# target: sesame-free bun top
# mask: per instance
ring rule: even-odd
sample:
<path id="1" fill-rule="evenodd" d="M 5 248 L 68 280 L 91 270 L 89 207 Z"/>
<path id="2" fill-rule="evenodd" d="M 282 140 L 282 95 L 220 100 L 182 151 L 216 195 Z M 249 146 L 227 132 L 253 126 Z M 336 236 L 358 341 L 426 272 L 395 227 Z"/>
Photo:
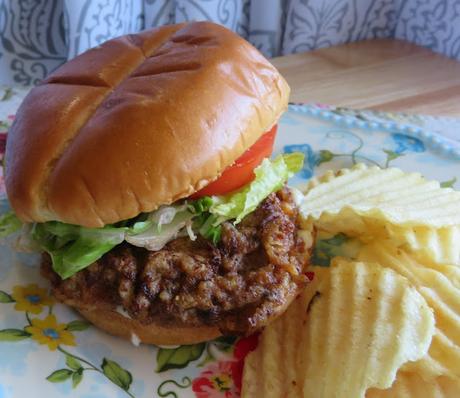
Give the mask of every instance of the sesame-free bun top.
<path id="1" fill-rule="evenodd" d="M 62 66 L 31 91 L 20 107 L 9 133 L 6 152 L 6 187 L 9 200 L 17 215 L 25 222 L 43 222 L 53 220 L 90 227 L 97 227 L 127 219 L 188 196 L 214 180 L 265 132 L 271 128 L 287 105 L 289 87 L 277 70 L 252 46 L 237 35 L 223 27 L 208 21 L 167 26 L 117 38 L 91 49 Z"/>

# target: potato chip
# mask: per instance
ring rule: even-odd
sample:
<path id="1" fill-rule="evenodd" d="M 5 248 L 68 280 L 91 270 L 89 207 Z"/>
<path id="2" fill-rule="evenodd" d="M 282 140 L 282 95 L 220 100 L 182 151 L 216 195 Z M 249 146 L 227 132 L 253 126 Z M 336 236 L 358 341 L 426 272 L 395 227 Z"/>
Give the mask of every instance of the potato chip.
<path id="1" fill-rule="evenodd" d="M 326 397 L 364 397 L 365 390 L 371 387 L 386 388 L 390 387 L 396 376 L 397 370 L 406 362 L 416 360 L 424 356 L 428 349 L 434 329 L 434 317 L 424 299 L 409 285 L 408 281 L 391 270 L 383 268 L 375 264 L 350 262 L 336 257 L 331 267 L 330 286 L 321 290 L 321 297 L 317 299 L 311 309 L 307 324 L 307 336 L 303 339 L 300 350 L 301 354 L 301 363 L 305 371 L 305 379 L 303 385 L 303 396 Z"/>
<path id="2" fill-rule="evenodd" d="M 460 193 L 450 188 L 441 188 L 439 182 L 425 180 L 419 173 L 407 173 L 395 168 L 383 169 L 358 165 L 349 170 L 342 170 L 336 173 L 328 173 L 323 177 L 313 181 L 307 186 L 304 199 L 301 204 L 301 212 L 304 217 L 312 217 L 318 220 L 326 214 L 337 215 L 336 220 L 341 218 L 340 212 L 350 209 L 360 216 L 384 220 L 393 224 L 407 227 L 414 226 L 425 226 L 438 228 L 460 224 Z"/>
<path id="3" fill-rule="evenodd" d="M 445 264 L 427 263 L 426 262 L 425 266 L 431 269 L 433 269 L 441 273 L 447 277 L 457 289 L 460 289 L 460 267 L 452 265 Z"/>
<path id="4" fill-rule="evenodd" d="M 390 388 L 385 390 L 375 389 L 369 389 L 366 393 L 366 398 L 456 398 L 460 397 L 460 381 L 444 377 L 438 377 L 427 381 L 416 373 L 411 372 L 399 371 L 397 374 L 396 380 Z"/>
<path id="5" fill-rule="evenodd" d="M 258 348 L 246 358 L 243 385 L 243 398 L 256 396 L 271 397 L 364 397 L 365 390 L 370 387 L 390 388 L 400 366 L 406 362 L 419 359 L 427 352 L 434 329 L 434 318 L 424 299 L 410 286 L 406 279 L 389 270 L 374 264 L 354 263 L 338 258 L 333 263 L 330 269 L 324 268 L 317 281 L 318 285 L 309 291 L 306 299 L 296 301 L 283 316 L 265 329 Z M 312 299 L 308 307 L 311 311 L 307 314 L 307 299 Z"/>
<path id="6" fill-rule="evenodd" d="M 413 254 L 417 258 L 423 261 L 429 260 L 434 263 L 443 264 L 450 264 L 460 266 L 460 225 L 455 225 L 443 228 L 421 227 L 404 227 L 390 224 L 383 219 L 377 219 L 366 216 L 360 216 L 352 208 L 345 208 L 337 214 L 324 213 L 315 223 L 317 229 L 332 234 L 343 233 L 351 237 L 357 237 L 364 242 L 369 242 L 378 239 L 390 239 L 395 245 L 402 246 Z"/>
<path id="7" fill-rule="evenodd" d="M 309 283 L 303 293 L 292 303 L 284 314 L 265 329 L 259 340 L 258 348 L 247 356 L 245 360 L 243 379 L 242 397 L 259 397 L 274 398 L 290 396 L 294 397 L 301 396 L 298 374 L 299 368 L 295 366 L 297 351 L 304 334 L 304 329 L 302 325 L 306 320 L 308 305 L 317 292 L 318 286 L 329 275 L 329 268 L 314 267 L 308 269 L 316 274 L 313 281 Z"/>
<path id="8" fill-rule="evenodd" d="M 359 237 L 365 241 L 370 241 L 381 236 L 389 236 L 389 232 L 387 230 L 389 224 L 382 219 L 375 219 L 357 214 L 355 210 L 350 208 L 344 208 L 338 214 L 327 213 L 323 213 L 319 219 L 314 221 L 316 228 L 322 231 L 325 231 L 331 234 L 343 233 L 352 237 Z M 310 224 L 312 219 L 307 219 Z"/>
<path id="9" fill-rule="evenodd" d="M 354 170 L 368 169 L 366 165 L 361 163 L 355 165 L 351 168 L 345 168 L 337 170 L 329 170 L 325 171 L 325 173 L 320 176 L 316 176 L 307 181 L 304 185 L 299 187 L 301 191 L 305 193 L 315 187 L 319 185 L 330 181 L 338 177 L 342 176 L 351 172 Z"/>
<path id="10" fill-rule="evenodd" d="M 423 260 L 427 259 L 437 263 L 460 265 L 460 225 L 455 225 L 447 227 L 441 228 L 418 227 L 406 228 L 394 226 L 388 226 L 386 229 L 389 238 L 396 243 L 403 245 L 406 249 L 414 254 L 418 259 Z"/>
<path id="11" fill-rule="evenodd" d="M 426 378 L 444 375 L 454 378 L 460 378 L 460 292 L 457 279 L 451 280 L 442 271 L 448 271 L 449 266 L 438 267 L 441 271 L 425 266 L 416 260 L 404 250 L 396 247 L 387 241 L 377 241 L 362 247 L 358 259 L 362 261 L 374 261 L 385 267 L 390 268 L 407 278 L 411 283 L 425 299 L 428 304 L 434 311 L 436 322 L 436 330 L 427 356 L 416 363 L 406 365 L 405 369 L 419 372 Z M 450 266 L 456 269 L 458 267 Z"/>
<path id="12" fill-rule="evenodd" d="M 432 342 L 428 354 L 423 358 L 417 362 L 408 364 L 404 369 L 410 371 L 416 372 L 426 378 L 431 377 L 434 375 L 446 375 L 449 377 L 459 379 L 458 373 L 460 353 L 459 346 L 450 337 L 445 335 L 441 329 L 437 328 L 432 340 Z"/>

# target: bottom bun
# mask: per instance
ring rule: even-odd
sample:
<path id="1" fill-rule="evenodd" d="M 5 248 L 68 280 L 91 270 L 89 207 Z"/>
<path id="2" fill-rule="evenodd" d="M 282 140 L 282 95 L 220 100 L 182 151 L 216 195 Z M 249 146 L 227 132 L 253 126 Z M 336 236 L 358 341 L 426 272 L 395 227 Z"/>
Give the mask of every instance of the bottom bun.
<path id="1" fill-rule="evenodd" d="M 194 344 L 214 339 L 221 336 L 221 332 L 215 327 L 208 326 L 186 327 L 174 326 L 170 327 L 166 327 L 155 324 L 151 324 L 145 325 L 134 319 L 126 317 L 115 311 L 104 309 L 90 310 L 78 309 L 82 316 L 99 328 L 112 335 L 118 336 L 130 340 L 135 345 L 141 343 L 159 345 L 185 345 Z"/>

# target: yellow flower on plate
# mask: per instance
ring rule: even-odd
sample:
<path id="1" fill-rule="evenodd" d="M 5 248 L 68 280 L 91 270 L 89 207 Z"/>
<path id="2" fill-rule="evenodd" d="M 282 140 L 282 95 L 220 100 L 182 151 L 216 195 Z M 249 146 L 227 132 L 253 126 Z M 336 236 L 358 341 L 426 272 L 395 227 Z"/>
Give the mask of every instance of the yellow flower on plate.
<path id="1" fill-rule="evenodd" d="M 49 306 L 53 304 L 53 300 L 48 294 L 47 290 L 39 287 L 35 284 L 30 284 L 26 286 L 14 286 L 12 296 L 16 303 L 14 308 L 18 311 L 27 311 L 33 314 L 39 314 L 42 310 L 44 306 Z"/>
<path id="2" fill-rule="evenodd" d="M 25 328 L 26 331 L 32 335 L 32 338 L 40 344 L 47 344 L 50 350 L 55 351 L 59 344 L 74 346 L 76 345 L 74 335 L 70 332 L 66 330 L 66 324 L 58 324 L 56 318 L 52 313 L 42 320 L 37 318 L 31 320 L 32 325 Z"/>

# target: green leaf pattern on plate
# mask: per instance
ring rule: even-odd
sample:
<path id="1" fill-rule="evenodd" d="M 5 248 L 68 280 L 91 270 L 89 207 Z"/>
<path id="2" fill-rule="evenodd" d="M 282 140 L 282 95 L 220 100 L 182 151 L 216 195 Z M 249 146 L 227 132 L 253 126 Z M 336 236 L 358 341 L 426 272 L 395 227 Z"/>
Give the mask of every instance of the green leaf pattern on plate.
<path id="1" fill-rule="evenodd" d="M 454 184 L 457 182 L 457 178 L 455 177 L 451 179 L 443 182 L 441 182 L 440 186 L 443 188 L 453 188 Z"/>
<path id="2" fill-rule="evenodd" d="M 80 362 L 75 358 L 71 356 L 67 355 L 66 358 L 66 365 L 71 369 L 76 371 L 82 369 L 82 366 Z"/>
<path id="3" fill-rule="evenodd" d="M 83 378 L 83 370 L 82 368 L 73 373 L 72 378 L 72 388 L 76 388 Z"/>
<path id="4" fill-rule="evenodd" d="M 67 369 L 61 369 L 55 371 L 49 375 L 46 379 L 51 382 L 54 383 L 58 383 L 63 382 L 67 380 L 71 377 L 73 373 L 71 370 Z"/>
<path id="5" fill-rule="evenodd" d="M 30 337 L 29 333 L 23 330 L 19 329 L 3 329 L 5 330 L 0 330 L 0 341 L 18 341 L 26 339 Z"/>
<path id="6" fill-rule="evenodd" d="M 178 369 L 186 367 L 189 363 L 196 360 L 200 358 L 205 348 L 205 343 L 199 343 L 201 344 L 190 345 L 186 345 L 180 346 L 176 348 L 159 348 L 157 355 L 157 365 L 156 372 L 162 372 L 171 369 Z"/>
<path id="7" fill-rule="evenodd" d="M 334 237 L 327 239 L 321 239 L 317 240 L 314 248 L 312 257 L 311 262 L 315 265 L 328 267 L 332 258 L 340 254 L 340 247 L 350 239 L 346 235 L 341 233 L 334 236 Z"/>
<path id="8" fill-rule="evenodd" d="M 89 328 L 91 325 L 92 324 L 87 321 L 83 320 L 76 320 L 69 322 L 66 329 L 69 331 L 83 331 Z"/>
<path id="9" fill-rule="evenodd" d="M 123 390 L 128 391 L 132 382 L 132 377 L 131 373 L 121 367 L 117 362 L 104 358 L 101 367 L 103 372 L 105 376 L 109 379 L 115 384 L 122 388 Z"/>
<path id="10" fill-rule="evenodd" d="M 7 293 L 3 291 L 0 291 L 0 303 L 10 303 L 14 302 L 14 299 Z"/>

